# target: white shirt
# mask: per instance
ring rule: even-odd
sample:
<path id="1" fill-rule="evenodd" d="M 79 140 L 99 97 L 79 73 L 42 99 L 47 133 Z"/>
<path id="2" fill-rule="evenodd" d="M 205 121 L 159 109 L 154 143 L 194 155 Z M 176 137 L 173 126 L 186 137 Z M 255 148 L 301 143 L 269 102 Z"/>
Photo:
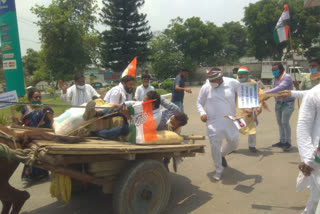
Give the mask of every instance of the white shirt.
<path id="1" fill-rule="evenodd" d="M 292 90 L 291 92 L 291 96 L 295 98 L 301 99 L 306 95 L 309 90 L 301 90 L 295 91 L 297 90 Z"/>
<path id="2" fill-rule="evenodd" d="M 197 109 L 201 116 L 207 114 L 208 116 L 208 121 L 223 118 L 228 115 L 236 116 L 236 102 L 235 102 L 237 90 L 240 83 L 236 80 L 232 78 L 223 77 L 223 83 L 216 88 L 212 87 L 208 80 L 202 87 L 199 94 L 197 102 Z"/>
<path id="3" fill-rule="evenodd" d="M 86 103 L 92 100 L 92 97 L 95 96 L 100 97 L 100 96 L 92 86 L 88 84 L 85 84 L 85 88 L 84 89 L 80 89 L 75 86 L 77 85 L 74 85 L 68 88 L 66 94 L 62 94 L 64 93 L 62 91 L 61 100 L 63 102 L 67 102 L 71 101 L 71 104 L 77 106 L 81 105 L 84 103 Z"/>
<path id="4" fill-rule="evenodd" d="M 105 102 L 115 104 L 121 104 L 125 102 L 126 101 L 131 101 L 132 99 L 132 93 L 127 93 L 122 83 L 118 83 L 120 84 L 110 89 L 105 96 L 104 99 Z"/>
<path id="5" fill-rule="evenodd" d="M 153 91 L 155 90 L 153 86 L 149 85 L 146 89 L 143 85 L 143 84 L 139 86 L 138 86 L 135 93 L 135 97 L 137 101 L 143 101 L 143 100 L 145 96 L 149 91 Z"/>
<path id="6" fill-rule="evenodd" d="M 305 96 L 302 102 L 299 113 L 299 117 L 297 127 L 297 143 L 301 159 L 304 163 L 313 168 L 316 168 L 320 165 L 314 161 L 316 151 L 319 144 L 320 136 L 320 84 L 309 90 Z"/>

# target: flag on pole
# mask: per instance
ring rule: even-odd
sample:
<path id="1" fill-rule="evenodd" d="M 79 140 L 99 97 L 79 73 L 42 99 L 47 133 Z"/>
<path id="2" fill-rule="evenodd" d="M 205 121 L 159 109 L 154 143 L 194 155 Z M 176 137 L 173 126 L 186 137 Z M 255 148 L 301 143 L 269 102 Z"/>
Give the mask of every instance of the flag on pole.
<path id="1" fill-rule="evenodd" d="M 127 75 L 130 75 L 134 77 L 136 76 L 136 71 L 137 57 L 135 57 L 128 66 L 123 72 L 121 76 L 121 78 L 122 78 Z"/>
<path id="2" fill-rule="evenodd" d="M 289 9 L 288 4 L 284 5 L 284 10 L 279 20 L 278 21 L 276 26 L 273 32 L 273 36 L 276 43 L 278 44 L 284 41 L 288 40 L 289 31 L 289 27 L 288 22 L 290 18 Z"/>
<path id="3" fill-rule="evenodd" d="M 147 142 L 155 141 L 157 138 L 156 129 L 154 120 L 153 115 L 152 104 L 153 100 L 149 100 L 142 103 L 140 102 L 132 106 L 127 107 L 130 111 L 130 119 L 129 138 L 129 142 L 136 144 L 143 144 Z"/>

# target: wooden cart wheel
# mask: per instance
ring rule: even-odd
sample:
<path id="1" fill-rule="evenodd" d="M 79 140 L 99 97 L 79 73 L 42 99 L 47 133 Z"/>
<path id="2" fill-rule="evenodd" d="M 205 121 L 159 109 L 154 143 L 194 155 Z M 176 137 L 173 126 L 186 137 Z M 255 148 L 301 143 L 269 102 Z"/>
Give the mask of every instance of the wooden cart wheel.
<path id="1" fill-rule="evenodd" d="M 113 207 L 114 213 L 119 214 L 157 214 L 165 209 L 169 200 L 170 195 L 171 191 L 171 186 L 169 181 L 168 172 L 165 168 L 162 162 L 155 160 L 146 159 L 146 160 L 139 161 L 133 165 L 126 171 L 123 174 L 118 181 L 114 189 L 113 200 Z"/>

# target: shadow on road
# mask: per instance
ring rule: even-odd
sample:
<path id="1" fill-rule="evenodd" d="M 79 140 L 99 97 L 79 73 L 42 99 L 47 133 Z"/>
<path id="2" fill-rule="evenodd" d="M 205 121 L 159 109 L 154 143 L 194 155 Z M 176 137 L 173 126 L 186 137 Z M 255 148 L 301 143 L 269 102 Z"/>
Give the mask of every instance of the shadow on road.
<path id="1" fill-rule="evenodd" d="M 190 213 L 198 208 L 213 198 L 212 194 L 199 189 L 199 187 L 192 184 L 190 179 L 186 177 L 176 174 L 172 174 L 171 172 L 170 177 L 170 179 L 172 184 L 171 193 L 171 197 L 168 206 L 167 210 L 163 213 L 168 213 L 183 214 Z"/>
<path id="2" fill-rule="evenodd" d="M 221 182 L 225 185 L 236 185 L 234 189 L 234 190 L 242 192 L 247 194 L 253 191 L 255 185 L 262 182 L 262 177 L 259 175 L 248 175 L 241 172 L 235 169 L 229 167 L 225 169 L 223 173 Z M 211 182 L 216 183 L 214 182 L 218 182 L 213 179 L 214 172 L 208 172 L 207 175 Z M 251 179 L 253 184 L 249 185 L 244 185 L 240 183 L 246 181 L 246 183 L 250 182 Z"/>
<path id="3" fill-rule="evenodd" d="M 55 202 L 37 209 L 30 212 L 22 212 L 22 214 L 57 214 L 55 213 L 64 214 L 77 214 L 100 213 L 112 213 L 112 196 L 104 194 L 99 187 L 93 186 L 88 189 L 90 190 L 72 195 L 72 199 L 69 204 L 65 204 L 60 202 Z M 32 196 L 35 197 L 37 196 Z"/>
<path id="4" fill-rule="evenodd" d="M 252 209 L 256 209 L 260 210 L 271 211 L 273 207 L 274 208 L 280 208 L 293 210 L 297 211 L 301 211 L 306 207 L 302 206 L 304 207 L 289 207 L 277 206 L 263 205 L 253 204 L 251 205 Z"/>

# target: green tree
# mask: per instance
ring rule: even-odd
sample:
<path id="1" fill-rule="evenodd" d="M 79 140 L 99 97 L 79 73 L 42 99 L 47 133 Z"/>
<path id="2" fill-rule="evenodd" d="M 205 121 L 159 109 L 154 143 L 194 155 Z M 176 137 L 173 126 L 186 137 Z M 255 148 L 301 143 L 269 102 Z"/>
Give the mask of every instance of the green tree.
<path id="1" fill-rule="evenodd" d="M 165 31 L 165 34 L 169 36 L 177 45 L 179 49 L 184 55 L 185 59 L 191 60 L 194 65 L 197 66 L 201 65 L 204 66 L 219 64 L 225 56 L 223 49 L 227 41 L 226 35 L 226 31 L 222 27 L 218 27 L 211 22 L 203 23 L 199 17 L 193 17 L 188 19 L 184 21 L 179 17 L 171 21 L 172 22 Z"/>
<path id="2" fill-rule="evenodd" d="M 103 4 L 104 6 L 100 15 L 101 15 L 102 23 L 108 28 L 102 34 L 102 44 L 101 51 L 102 63 L 105 68 L 110 68 L 116 72 L 121 72 L 125 69 L 132 59 L 136 56 L 138 57 L 138 63 L 142 63 L 146 61 L 148 56 L 148 43 L 152 36 L 145 14 L 139 13 L 139 9 L 143 6 L 145 0 L 103 0 Z"/>
<path id="3" fill-rule="evenodd" d="M 24 74 L 29 75 L 33 75 L 33 74 L 40 66 L 39 57 L 39 53 L 36 51 L 30 48 L 26 50 L 26 55 L 22 57 L 23 68 Z"/>
<path id="4" fill-rule="evenodd" d="M 226 34 L 228 41 L 224 47 L 226 56 L 229 62 L 236 62 L 240 59 L 239 58 L 245 55 L 247 51 L 247 35 L 245 26 L 241 25 L 240 22 L 228 22 L 230 23 L 225 23 L 224 22 L 223 27 L 226 32 Z"/>
<path id="5" fill-rule="evenodd" d="M 163 34 L 162 34 L 153 39 L 150 43 L 151 55 L 150 60 L 151 58 L 151 65 L 153 73 L 155 74 L 158 79 L 162 79 L 162 80 L 170 77 L 174 77 L 177 73 L 180 67 L 184 66 L 184 57 L 183 53 L 179 50 L 177 46 L 167 35 Z"/>
<path id="6" fill-rule="evenodd" d="M 85 66 L 92 63 L 90 57 L 90 52 L 86 47 L 86 38 L 90 32 L 94 32 L 93 27 L 96 21 L 96 17 L 94 15 L 96 8 L 95 0 L 52 0 L 52 2 L 48 7 L 36 5 L 36 6 L 32 8 L 32 12 L 38 16 L 39 20 L 37 24 L 40 28 L 39 32 L 40 34 L 41 47 L 44 55 L 44 59 L 47 69 L 51 71 L 55 79 L 68 79 L 75 71 L 84 69 Z"/>
<path id="7" fill-rule="evenodd" d="M 290 48 L 289 42 L 284 42 L 277 45 L 273 39 L 272 33 L 280 16 L 282 13 L 284 4 L 288 4 L 290 13 L 290 31 L 292 34 L 292 44 L 294 49 L 298 50 L 300 49 L 305 50 L 309 49 L 312 45 L 314 38 L 317 38 L 320 32 L 320 22 L 319 24 L 320 14 L 319 7 L 311 8 L 303 8 L 304 2 L 303 0 L 262 0 L 258 2 L 250 4 L 249 6 L 245 8 L 245 13 L 243 21 L 248 29 L 248 36 L 250 49 L 249 53 L 262 61 L 263 58 L 270 57 L 279 60 L 283 54 L 283 51 L 286 47 L 288 51 Z"/>

